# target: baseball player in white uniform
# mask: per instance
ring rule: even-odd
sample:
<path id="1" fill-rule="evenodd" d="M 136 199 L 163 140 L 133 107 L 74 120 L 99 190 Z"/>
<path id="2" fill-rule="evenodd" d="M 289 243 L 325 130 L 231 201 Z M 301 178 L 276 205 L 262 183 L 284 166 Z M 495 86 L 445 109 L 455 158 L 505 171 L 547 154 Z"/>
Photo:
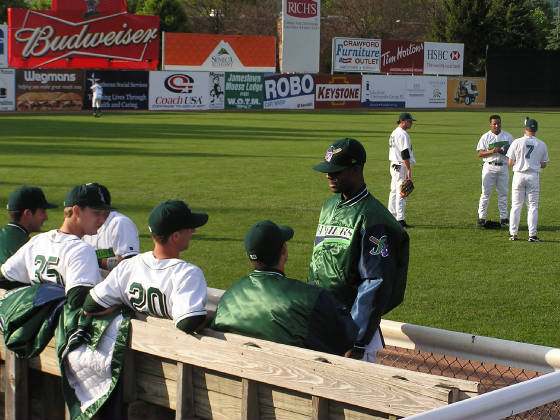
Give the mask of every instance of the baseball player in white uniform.
<path id="1" fill-rule="evenodd" d="M 106 211 L 107 218 L 95 235 L 84 235 L 83 240 L 95 248 L 102 277 L 106 277 L 111 270 L 122 260 L 136 255 L 140 252 L 139 237 L 138 231 L 134 223 L 131 219 L 117 211 Z M 101 190 L 107 204 L 111 205 L 111 196 L 108 189 L 103 185 L 97 184 Z"/>
<path id="2" fill-rule="evenodd" d="M 478 157 L 482 158 L 483 162 L 482 177 L 482 190 L 479 202 L 477 227 L 484 227 L 486 220 L 488 205 L 494 187 L 496 188 L 498 199 L 498 209 L 500 216 L 500 222 L 502 226 L 509 226 L 508 211 L 508 191 L 509 181 L 508 158 L 505 156 L 513 139 L 512 135 L 502 130 L 501 129 L 501 119 L 499 115 L 491 115 L 489 118 L 490 130 L 482 135 L 477 145 Z"/>
<path id="3" fill-rule="evenodd" d="M 535 136 L 538 126 L 537 120 L 531 119 L 527 119 L 525 123 L 525 135 L 515 140 L 511 145 L 507 153 L 509 160 L 509 165 L 513 167 L 512 196 L 512 205 L 510 215 L 510 240 L 515 241 L 517 238 L 521 209 L 525 201 L 528 214 L 527 219 L 529 235 L 528 242 L 541 242 L 537 235 L 538 207 L 540 190 L 539 175 L 541 170 L 546 167 L 549 158 L 546 144 Z"/>
<path id="4" fill-rule="evenodd" d="M 101 115 L 100 107 L 103 94 L 103 90 L 102 86 L 97 82 L 99 81 L 94 81 L 94 82 L 90 89 L 92 90 L 92 108 L 94 117 L 100 117 Z"/>
<path id="5" fill-rule="evenodd" d="M 407 132 L 412 126 L 414 120 L 410 113 L 401 113 L 397 122 L 398 126 L 392 131 L 389 141 L 389 153 L 391 182 L 391 186 L 388 205 L 388 209 L 391 213 L 403 227 L 407 228 L 411 227 L 406 223 L 405 216 L 405 210 L 407 197 L 402 197 L 400 193 L 401 184 L 407 179 L 411 179 L 411 165 L 416 163 L 413 153 L 409 134 Z"/>
<path id="6" fill-rule="evenodd" d="M 0 272 L 6 280 L 27 284 L 32 284 L 46 282 L 53 282 L 64 286 L 70 306 L 81 305 L 90 288 L 101 282 L 95 250 L 80 239 L 86 234 L 94 234 L 103 223 L 105 219 L 104 211 L 113 209 L 103 201 L 103 197 L 97 186 L 88 184 L 74 187 L 68 192 L 64 204 L 64 220 L 60 228 L 34 236 L 0 267 Z"/>
<path id="7" fill-rule="evenodd" d="M 85 312 L 93 316 L 106 313 L 123 304 L 136 311 L 163 318 L 173 319 L 176 327 L 188 333 L 195 331 L 204 321 L 206 314 L 205 308 L 207 289 L 205 278 L 201 269 L 179 258 L 180 251 L 187 250 L 193 233 L 209 219 L 205 212 L 192 212 L 185 202 L 176 200 L 168 200 L 156 206 L 151 213 L 149 219 L 149 226 L 154 243 L 154 250 L 136 256 L 123 261 L 109 274 L 107 278 L 92 289 L 83 306 Z"/>

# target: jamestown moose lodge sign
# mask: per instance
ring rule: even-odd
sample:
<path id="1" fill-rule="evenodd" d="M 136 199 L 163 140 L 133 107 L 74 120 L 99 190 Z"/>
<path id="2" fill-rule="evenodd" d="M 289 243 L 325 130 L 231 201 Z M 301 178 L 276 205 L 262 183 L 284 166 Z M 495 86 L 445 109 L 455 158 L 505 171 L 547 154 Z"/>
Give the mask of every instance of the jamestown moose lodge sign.
<path id="1" fill-rule="evenodd" d="M 159 16 L 130 15 L 126 11 L 126 0 L 53 0 L 52 9 L 44 10 L 8 9 L 9 43 L 9 66 L 17 68 L 96 68 L 153 70 L 157 68 L 159 53 Z"/>

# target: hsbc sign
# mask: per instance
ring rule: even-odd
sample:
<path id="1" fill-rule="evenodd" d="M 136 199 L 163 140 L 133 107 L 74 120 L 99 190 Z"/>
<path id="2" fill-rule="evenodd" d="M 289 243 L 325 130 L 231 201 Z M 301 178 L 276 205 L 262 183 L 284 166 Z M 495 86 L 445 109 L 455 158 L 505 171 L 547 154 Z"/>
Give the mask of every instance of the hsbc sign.
<path id="1" fill-rule="evenodd" d="M 157 67 L 159 51 L 158 39 L 159 35 L 159 18 L 155 16 L 137 16 L 126 13 L 126 3 L 118 0 L 94 0 L 78 2 L 70 0 L 53 0 L 53 9 L 44 11 L 17 9 L 8 9 L 10 50 L 9 63 L 11 67 L 22 68 L 43 68 L 50 67 L 136 69 L 153 69 Z"/>
<path id="2" fill-rule="evenodd" d="M 463 71 L 464 44 L 446 43 L 424 42 L 424 74 L 457 75 L 461 75 Z"/>

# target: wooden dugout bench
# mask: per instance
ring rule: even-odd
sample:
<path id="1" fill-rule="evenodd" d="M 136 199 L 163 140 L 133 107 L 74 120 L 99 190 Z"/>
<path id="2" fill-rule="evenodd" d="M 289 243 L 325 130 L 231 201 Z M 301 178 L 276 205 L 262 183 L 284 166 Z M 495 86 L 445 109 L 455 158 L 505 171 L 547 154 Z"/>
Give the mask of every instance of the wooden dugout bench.
<path id="1" fill-rule="evenodd" d="M 125 361 L 123 377 L 125 403 L 129 404 L 129 418 L 224 419 L 354 419 L 358 420 L 381 419 L 394 419 L 419 413 L 476 395 L 480 388 L 478 382 L 436 376 L 383 365 L 373 364 L 319 352 L 207 329 L 196 335 L 188 335 L 175 328 L 172 321 L 148 317 L 131 320 L 130 350 Z M 64 415 L 58 360 L 55 353 L 53 340 L 40 356 L 30 360 L 16 359 L 1 343 L 0 354 L 4 360 L 2 369 L 5 410 L 5 419 L 60 418 Z M 154 411 L 154 405 L 163 409 Z"/>

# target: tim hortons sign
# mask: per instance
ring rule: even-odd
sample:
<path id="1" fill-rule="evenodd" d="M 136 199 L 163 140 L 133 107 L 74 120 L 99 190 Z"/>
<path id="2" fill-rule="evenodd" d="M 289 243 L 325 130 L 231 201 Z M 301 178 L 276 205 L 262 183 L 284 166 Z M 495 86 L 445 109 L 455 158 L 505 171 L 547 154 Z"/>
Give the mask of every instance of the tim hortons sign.
<path id="1" fill-rule="evenodd" d="M 43 11 L 20 9 L 8 9 L 9 37 L 9 66 L 17 68 L 90 68 L 141 69 L 152 70 L 157 68 L 159 53 L 159 16 L 130 15 L 126 11 L 126 0 L 53 0 L 52 9 Z"/>

